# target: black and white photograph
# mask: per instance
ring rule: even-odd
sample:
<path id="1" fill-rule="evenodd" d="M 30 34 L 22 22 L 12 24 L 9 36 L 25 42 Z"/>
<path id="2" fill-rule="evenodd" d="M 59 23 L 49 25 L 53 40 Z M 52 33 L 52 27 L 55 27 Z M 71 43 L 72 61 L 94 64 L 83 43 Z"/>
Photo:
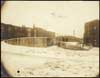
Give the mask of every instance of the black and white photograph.
<path id="1" fill-rule="evenodd" d="M 99 21 L 100 23 L 99 16 L 99 1 L 4 1 L 0 3 L 2 4 L 1 8 L 1 77 L 99 77 L 100 72 L 99 71 L 99 46 L 100 48 L 99 41 Z"/>

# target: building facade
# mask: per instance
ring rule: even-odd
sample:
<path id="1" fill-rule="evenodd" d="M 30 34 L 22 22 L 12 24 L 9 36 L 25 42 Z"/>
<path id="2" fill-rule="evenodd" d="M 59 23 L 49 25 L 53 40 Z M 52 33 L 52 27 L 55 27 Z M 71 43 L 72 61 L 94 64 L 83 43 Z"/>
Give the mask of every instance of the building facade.
<path id="1" fill-rule="evenodd" d="M 92 20 L 94 21 L 87 22 L 85 25 L 84 39 L 84 43 L 87 44 L 91 44 L 92 46 L 99 47 L 99 20 Z"/>
<path id="2" fill-rule="evenodd" d="M 32 28 L 26 27 L 24 25 L 21 27 L 9 24 L 7 24 L 1 23 L 1 40 L 6 39 L 14 38 L 25 37 L 47 37 L 54 38 L 55 36 L 55 32 L 48 31 L 42 28 L 36 27 Z"/>

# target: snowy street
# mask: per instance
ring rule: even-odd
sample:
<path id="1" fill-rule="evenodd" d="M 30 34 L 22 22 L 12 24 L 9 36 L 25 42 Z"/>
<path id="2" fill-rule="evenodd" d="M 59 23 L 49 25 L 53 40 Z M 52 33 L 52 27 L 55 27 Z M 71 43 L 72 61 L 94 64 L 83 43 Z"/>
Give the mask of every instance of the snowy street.
<path id="1" fill-rule="evenodd" d="M 87 51 L 77 50 L 64 49 L 57 46 L 53 46 L 45 48 L 29 47 L 13 45 L 8 44 L 4 42 L 1 42 L 1 56 L 2 62 L 9 73 L 11 75 L 14 77 L 31 77 L 29 76 L 36 77 L 95 77 L 99 72 L 99 48 L 94 47 L 91 49 Z"/>

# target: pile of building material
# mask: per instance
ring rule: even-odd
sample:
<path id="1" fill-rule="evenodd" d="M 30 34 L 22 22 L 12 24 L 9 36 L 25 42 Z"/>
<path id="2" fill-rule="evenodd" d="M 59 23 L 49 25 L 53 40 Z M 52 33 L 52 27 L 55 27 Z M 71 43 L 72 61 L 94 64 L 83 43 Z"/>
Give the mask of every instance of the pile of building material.
<path id="1" fill-rule="evenodd" d="M 91 46 L 87 46 L 81 43 L 77 42 L 66 42 L 60 41 L 58 44 L 58 46 L 66 49 L 79 50 L 89 50 Z"/>

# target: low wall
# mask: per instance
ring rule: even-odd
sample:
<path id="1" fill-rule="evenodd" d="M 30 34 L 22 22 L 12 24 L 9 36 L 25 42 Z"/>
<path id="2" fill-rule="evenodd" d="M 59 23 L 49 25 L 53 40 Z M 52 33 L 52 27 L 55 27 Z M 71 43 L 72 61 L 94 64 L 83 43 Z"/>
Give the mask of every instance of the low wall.
<path id="1" fill-rule="evenodd" d="M 54 45 L 54 39 L 53 38 L 43 37 L 25 37 L 21 38 L 16 38 L 5 40 L 6 43 L 14 45 L 20 45 L 24 46 L 37 47 L 45 47 L 49 46 Z"/>

